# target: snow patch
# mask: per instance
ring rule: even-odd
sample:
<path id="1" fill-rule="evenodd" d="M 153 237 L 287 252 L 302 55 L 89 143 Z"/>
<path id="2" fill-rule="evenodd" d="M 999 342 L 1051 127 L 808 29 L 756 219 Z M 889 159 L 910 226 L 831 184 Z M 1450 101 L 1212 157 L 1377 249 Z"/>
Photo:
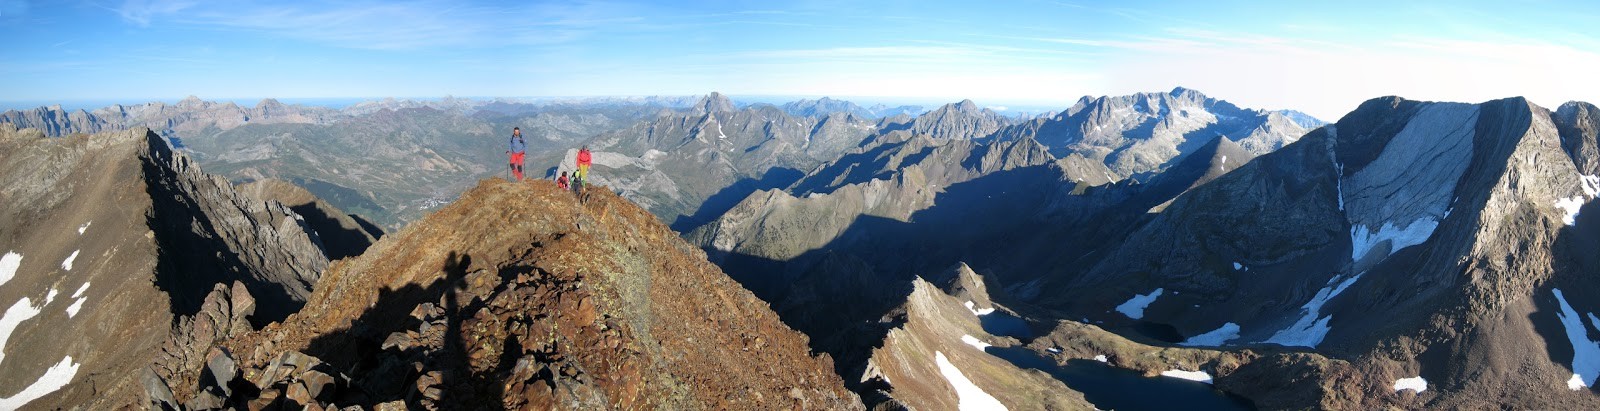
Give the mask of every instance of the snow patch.
<path id="1" fill-rule="evenodd" d="M 86 298 L 78 298 L 69 306 L 64 310 L 69 314 L 69 318 L 74 318 L 77 313 L 81 311 L 83 305 L 86 301 Z"/>
<path id="2" fill-rule="evenodd" d="M 1208 384 L 1212 384 L 1213 378 L 1208 374 L 1202 371 L 1186 371 L 1173 369 L 1173 370 L 1164 371 L 1160 374 L 1163 376 L 1176 378 L 1200 382 Z"/>
<path id="3" fill-rule="evenodd" d="M 47 293 L 44 304 L 41 304 L 41 306 L 46 306 L 50 304 L 59 293 L 59 291 L 52 287 Z"/>
<path id="4" fill-rule="evenodd" d="M 78 228 L 78 232 L 80 235 L 84 234 L 86 230 L 92 223 L 92 221 L 85 223 Z"/>
<path id="5" fill-rule="evenodd" d="M 1132 319 L 1142 319 L 1145 309 L 1157 298 L 1164 292 L 1164 288 L 1159 288 L 1146 295 L 1135 295 L 1127 301 L 1116 307 L 1116 311 L 1120 312 Z"/>
<path id="6" fill-rule="evenodd" d="M 996 310 L 993 308 L 985 308 L 981 309 L 975 308 L 975 303 L 972 301 L 968 301 L 964 303 L 964 304 L 967 309 L 972 312 L 976 315 L 981 316 L 987 315 L 992 313 Z"/>
<path id="7" fill-rule="evenodd" d="M 12 410 L 20 408 L 30 402 L 60 389 L 69 383 L 76 374 L 81 364 L 74 363 L 71 356 L 66 356 L 58 363 L 48 368 L 41 377 L 13 396 L 5 398 L 0 398 L 0 409 Z"/>
<path id="8" fill-rule="evenodd" d="M 970 335 L 964 335 L 961 337 L 961 341 L 976 348 L 981 351 L 983 351 L 987 348 L 993 345 L 984 342 Z"/>
<path id="9" fill-rule="evenodd" d="M 1104 363 L 1108 362 L 1108 360 L 1107 356 L 1103 355 L 1096 355 L 1093 360 Z"/>
<path id="10" fill-rule="evenodd" d="M 1345 203 L 1342 192 L 1343 171 L 1343 167 L 1342 163 L 1336 163 L 1336 170 L 1338 174 L 1338 178 L 1336 179 L 1336 183 L 1338 207 L 1340 211 L 1345 211 Z"/>
<path id="11" fill-rule="evenodd" d="M 1394 390 L 1397 391 L 1409 389 L 1419 393 L 1426 391 L 1427 385 L 1426 380 L 1419 376 L 1415 377 L 1398 379 L 1394 383 Z"/>
<path id="12" fill-rule="evenodd" d="M 4 256 L 0 256 L 0 286 L 12 279 L 20 266 L 22 255 L 12 252 L 7 252 Z"/>
<path id="13" fill-rule="evenodd" d="M 1186 346 L 1202 346 L 1215 347 L 1224 345 L 1226 342 L 1238 338 L 1240 331 L 1240 326 L 1234 322 L 1229 322 L 1212 331 L 1191 337 L 1179 344 Z"/>
<path id="14" fill-rule="evenodd" d="M 29 298 L 24 297 L 7 309 L 3 315 L 0 315 L 0 347 L 6 346 L 10 336 L 21 323 L 38 315 L 42 311 L 43 305 L 36 307 L 32 305 Z M 5 355 L 2 349 L 0 352 L 0 363 L 4 362 Z"/>
<path id="15" fill-rule="evenodd" d="M 74 260 L 78 255 L 81 250 L 76 250 L 68 256 L 62 263 L 62 268 L 69 271 L 72 269 Z"/>
<path id="16" fill-rule="evenodd" d="M 1600 376 L 1600 341 L 1589 340 L 1581 315 L 1565 300 L 1563 293 L 1558 288 L 1552 290 L 1560 305 L 1561 311 L 1556 314 L 1564 326 L 1568 340 L 1572 344 L 1574 353 L 1571 368 L 1574 374 L 1568 382 L 1568 389 L 1575 390 L 1594 385 L 1596 378 Z M 1589 314 L 1591 324 L 1600 329 L 1600 320 Z"/>
<path id="17" fill-rule="evenodd" d="M 1352 248 L 1352 261 L 1361 261 L 1376 246 L 1386 240 L 1390 241 L 1389 250 L 1385 257 L 1401 249 L 1423 243 L 1429 238 L 1438 225 L 1438 221 L 1428 216 L 1423 216 L 1402 227 L 1394 227 L 1392 223 L 1386 222 L 1375 232 L 1370 231 L 1364 224 L 1357 224 L 1351 230 Z"/>
<path id="18" fill-rule="evenodd" d="M 1584 201 L 1582 197 L 1574 196 L 1573 197 L 1557 199 L 1554 206 L 1564 211 L 1563 221 L 1566 225 L 1571 226 L 1575 224 L 1575 219 L 1579 213 Z"/>
<path id="19" fill-rule="evenodd" d="M 1319 318 L 1320 308 L 1328 301 L 1342 292 L 1360 278 L 1359 274 L 1340 282 L 1335 286 L 1331 284 L 1319 290 L 1317 294 L 1312 299 L 1302 306 L 1302 317 L 1294 323 L 1276 333 L 1264 342 L 1277 344 L 1285 346 L 1300 346 L 1314 348 L 1323 340 L 1331 328 L 1328 324 L 1331 319 L 1331 315 Z"/>
<path id="20" fill-rule="evenodd" d="M 719 139 L 726 139 L 727 137 L 724 133 L 722 129 L 722 124 L 721 126 L 720 122 L 716 122 L 719 136 Z"/>
<path id="21" fill-rule="evenodd" d="M 1226 155 L 1222 156 L 1221 155 L 1221 160 L 1219 164 L 1219 170 L 1221 170 L 1225 171 L 1225 167 L 1227 159 Z"/>
<path id="22" fill-rule="evenodd" d="M 942 352 L 936 351 L 936 364 L 945 378 L 955 390 L 958 397 L 958 409 L 963 411 L 970 410 L 1006 410 L 1007 408 L 994 397 L 988 394 L 978 387 L 969 379 L 961 373 L 959 369 L 952 364 Z"/>
<path id="23" fill-rule="evenodd" d="M 85 291 L 89 288 L 90 284 L 89 282 L 86 282 L 76 290 L 71 296 L 73 298 L 78 298 L 82 296 Z"/>

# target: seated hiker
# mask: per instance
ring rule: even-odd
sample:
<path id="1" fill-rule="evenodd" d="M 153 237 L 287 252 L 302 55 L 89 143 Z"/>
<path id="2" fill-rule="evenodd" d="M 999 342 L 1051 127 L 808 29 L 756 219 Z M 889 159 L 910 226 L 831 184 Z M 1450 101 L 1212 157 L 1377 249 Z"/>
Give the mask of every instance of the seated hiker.
<path id="1" fill-rule="evenodd" d="M 562 171 L 556 181 L 557 187 L 564 190 L 569 188 L 568 177 L 566 171 Z"/>

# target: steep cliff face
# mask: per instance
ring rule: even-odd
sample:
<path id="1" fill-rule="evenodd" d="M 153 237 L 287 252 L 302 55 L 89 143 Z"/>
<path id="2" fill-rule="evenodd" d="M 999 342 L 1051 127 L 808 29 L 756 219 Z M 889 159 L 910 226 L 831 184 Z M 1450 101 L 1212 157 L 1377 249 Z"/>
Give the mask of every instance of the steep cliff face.
<path id="1" fill-rule="evenodd" d="M 5 357 L 0 358 L 0 395 L 8 406 L 59 408 L 82 405 L 97 409 L 141 403 L 144 380 L 172 376 L 162 364 L 184 363 L 203 354 L 211 341 L 163 346 L 171 333 L 190 333 L 194 315 L 205 315 L 207 297 L 217 284 L 237 283 L 238 295 L 253 293 L 262 297 L 261 310 L 247 309 L 259 323 L 282 318 L 301 305 L 326 261 L 314 235 L 305 230 L 299 217 L 282 204 L 243 198 L 225 180 L 204 174 L 185 156 L 172 152 L 163 139 L 145 129 L 48 139 L 38 130 L 17 131 L 8 124 L 0 127 L 0 238 L 5 260 L 0 267 L 0 300 L 12 302 L 0 327 Z M 222 321 L 224 331 L 246 322 L 242 315 Z"/>
<path id="2" fill-rule="evenodd" d="M 1599 266 L 1593 253 L 1579 252 L 1597 237 L 1586 212 L 1600 180 L 1583 170 L 1586 133 L 1581 108 L 1553 114 L 1520 98 L 1478 104 L 1430 103 L 1384 98 L 1369 101 L 1345 118 L 1177 198 L 1163 212 L 1120 241 L 1056 270 L 1040 302 L 1127 332 L 1171 343 L 1217 347 L 1281 346 L 1312 350 L 1350 364 L 1346 384 L 1365 388 L 1355 392 L 1332 390 L 1321 393 L 1324 403 L 1451 408 L 1511 404 L 1530 407 L 1592 408 L 1597 397 L 1586 389 L 1598 371 L 1585 365 L 1594 325 L 1581 322 L 1582 313 L 1595 311 L 1589 268 Z M 1427 381 L 1427 390 L 1385 389 L 1415 377 Z"/>
<path id="3" fill-rule="evenodd" d="M 764 303 L 740 287 L 648 212 L 603 189 L 594 189 L 584 203 L 547 181 L 513 183 L 491 178 L 463 195 L 461 199 L 399 232 L 387 236 L 358 257 L 337 261 L 328 269 L 304 309 L 283 322 L 227 342 L 221 382 L 199 388 L 225 404 L 307 403 L 459 409 L 493 408 L 860 409 L 859 400 L 843 386 L 827 358 L 809 355 L 806 336 L 788 329 Z M 222 390 L 230 383 L 250 390 Z"/>

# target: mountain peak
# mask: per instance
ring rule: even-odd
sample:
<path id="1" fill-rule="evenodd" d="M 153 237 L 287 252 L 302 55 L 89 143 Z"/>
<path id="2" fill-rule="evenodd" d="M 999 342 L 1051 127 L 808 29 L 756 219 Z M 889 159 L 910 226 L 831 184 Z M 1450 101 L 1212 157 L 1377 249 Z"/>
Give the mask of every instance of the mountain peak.
<path id="1" fill-rule="evenodd" d="M 1191 89 L 1180 86 L 1177 86 L 1168 93 L 1173 96 L 1181 96 L 1187 94 L 1194 94 L 1204 96 L 1204 94 L 1196 90 Z"/>
<path id="2" fill-rule="evenodd" d="M 954 107 L 962 111 L 969 112 L 976 111 L 980 109 L 971 99 L 965 99 L 957 103 L 956 103 Z"/>
<path id="3" fill-rule="evenodd" d="M 735 107 L 730 99 L 726 96 L 718 92 L 712 92 L 696 103 L 694 111 L 701 114 L 723 112 L 728 112 L 735 111 Z"/>

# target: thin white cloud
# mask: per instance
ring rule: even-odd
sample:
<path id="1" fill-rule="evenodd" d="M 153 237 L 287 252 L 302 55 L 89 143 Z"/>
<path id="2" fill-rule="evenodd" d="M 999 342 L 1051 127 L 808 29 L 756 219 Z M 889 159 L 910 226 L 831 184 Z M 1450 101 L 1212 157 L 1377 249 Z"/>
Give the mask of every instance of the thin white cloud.
<path id="1" fill-rule="evenodd" d="M 197 2 L 186 0 L 127 0 L 115 11 L 126 21 L 141 27 L 148 27 L 153 18 L 176 13 L 195 6 Z"/>
<path id="2" fill-rule="evenodd" d="M 1248 107 L 1297 109 L 1327 120 L 1335 120 L 1367 99 L 1391 94 L 1421 100 L 1478 102 L 1521 95 L 1549 108 L 1566 101 L 1600 96 L 1600 81 L 1584 72 L 1600 64 L 1600 53 L 1541 40 L 1500 37 L 1493 41 L 1411 37 L 1364 43 L 1264 36 L 1254 34 L 1172 29 L 1167 36 L 1105 42 L 1105 46 L 1124 50 L 1102 68 L 1110 80 L 1106 94 L 1163 89 L 1178 85 L 1195 88 Z"/>
<path id="3" fill-rule="evenodd" d="M 155 24 L 168 24 L 220 30 L 258 33 L 344 48 L 394 50 L 446 47 L 489 48 L 509 45 L 550 44 L 574 40 L 589 32 L 641 21 L 639 17 L 619 15 L 620 9 L 604 3 L 538 4 L 511 6 L 462 6 L 450 1 L 428 0 L 400 2 L 359 1 L 343 2 L 324 7 L 310 8 L 296 3 L 254 2 L 199 3 L 167 0 L 128 0 L 117 12 L 128 22 L 143 27 Z"/>

